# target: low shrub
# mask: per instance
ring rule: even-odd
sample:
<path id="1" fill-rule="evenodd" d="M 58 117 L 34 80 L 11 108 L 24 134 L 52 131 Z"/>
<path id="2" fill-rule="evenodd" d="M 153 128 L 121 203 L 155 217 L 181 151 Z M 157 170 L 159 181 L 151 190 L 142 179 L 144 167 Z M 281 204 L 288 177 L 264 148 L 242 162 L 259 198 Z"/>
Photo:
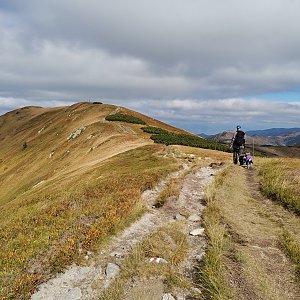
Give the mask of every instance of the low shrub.
<path id="1" fill-rule="evenodd" d="M 156 143 L 168 145 L 181 145 L 201 148 L 217 150 L 226 152 L 230 152 L 230 149 L 225 145 L 212 141 L 199 137 L 187 134 L 179 134 L 167 131 L 156 127 L 152 127 L 148 126 L 141 129 L 145 132 L 152 133 L 151 139 Z"/>
<path id="2" fill-rule="evenodd" d="M 147 126 L 145 127 L 143 127 L 142 130 L 147 133 L 154 134 L 159 134 L 168 133 L 168 131 L 162 129 L 157 127 Z"/>
<path id="3" fill-rule="evenodd" d="M 129 123 L 145 125 L 147 123 L 139 118 L 128 115 L 122 114 L 111 114 L 113 115 L 109 115 L 104 118 L 108 121 L 120 121 Z"/>

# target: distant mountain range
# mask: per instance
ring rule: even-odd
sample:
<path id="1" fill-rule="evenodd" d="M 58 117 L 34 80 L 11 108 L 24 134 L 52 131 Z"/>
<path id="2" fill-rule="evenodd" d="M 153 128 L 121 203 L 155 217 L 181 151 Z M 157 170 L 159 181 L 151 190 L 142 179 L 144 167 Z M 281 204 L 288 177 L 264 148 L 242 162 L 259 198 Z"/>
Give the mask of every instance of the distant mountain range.
<path id="1" fill-rule="evenodd" d="M 300 132 L 300 128 L 270 128 L 272 129 L 258 130 L 247 131 L 247 134 L 253 136 L 276 136 L 283 135 L 287 134 Z"/>
<path id="2" fill-rule="evenodd" d="M 246 132 L 246 144 L 252 144 L 254 141 L 254 144 L 259 145 L 282 146 L 293 146 L 300 143 L 300 128 L 270 128 L 272 129 L 260 130 L 252 130 Z M 198 134 L 205 138 L 228 144 L 230 143 L 233 136 L 234 132 L 230 131 L 223 131 L 225 132 L 218 133 L 214 135 Z"/>

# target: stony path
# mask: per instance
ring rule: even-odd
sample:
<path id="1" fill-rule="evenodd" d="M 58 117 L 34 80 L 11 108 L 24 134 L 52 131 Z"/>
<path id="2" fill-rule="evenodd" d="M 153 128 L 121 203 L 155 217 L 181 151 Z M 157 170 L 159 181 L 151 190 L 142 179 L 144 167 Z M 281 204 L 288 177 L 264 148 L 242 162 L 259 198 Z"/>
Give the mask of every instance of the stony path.
<path id="1" fill-rule="evenodd" d="M 192 232 L 196 230 L 201 228 L 202 215 L 204 207 L 202 204 L 202 200 L 204 196 L 207 185 L 212 181 L 216 171 L 215 169 L 208 168 L 204 168 L 199 170 L 194 174 L 189 174 L 186 178 L 181 192 L 179 198 L 179 207 L 184 207 L 189 210 L 190 216 L 186 224 L 185 228 L 189 243 L 190 249 L 186 258 L 182 266 L 185 275 L 192 280 L 194 279 L 195 273 L 197 270 L 193 267 L 199 264 L 205 254 L 206 243 L 206 239 L 201 235 L 196 237 L 190 234 Z"/>
<path id="2" fill-rule="evenodd" d="M 201 203 L 206 187 L 213 178 L 213 176 L 216 171 L 210 168 L 200 168 L 195 172 L 191 172 L 185 177 L 179 198 L 173 201 L 169 201 L 160 209 L 153 208 L 154 201 L 170 179 L 181 175 L 185 170 L 171 174 L 167 179 L 159 183 L 156 188 L 144 192 L 143 197 L 149 206 L 149 211 L 143 215 L 140 219 L 131 225 L 121 233 L 111 239 L 109 245 L 98 254 L 98 256 L 91 260 L 89 266 L 71 266 L 63 273 L 41 285 L 38 290 L 31 298 L 33 300 L 77 300 L 98 299 L 99 295 L 103 289 L 107 288 L 117 275 L 122 267 L 122 262 L 136 244 L 142 240 L 149 234 L 156 231 L 159 227 L 167 224 L 175 219 L 183 221 L 191 249 L 182 267 L 186 276 L 193 277 L 193 268 L 195 260 L 202 259 L 205 247 L 205 239 L 200 236 L 191 236 L 190 232 L 195 229 L 201 229 L 201 216 L 203 208 Z M 182 209 L 187 210 L 190 216 L 188 220 L 179 213 Z"/>

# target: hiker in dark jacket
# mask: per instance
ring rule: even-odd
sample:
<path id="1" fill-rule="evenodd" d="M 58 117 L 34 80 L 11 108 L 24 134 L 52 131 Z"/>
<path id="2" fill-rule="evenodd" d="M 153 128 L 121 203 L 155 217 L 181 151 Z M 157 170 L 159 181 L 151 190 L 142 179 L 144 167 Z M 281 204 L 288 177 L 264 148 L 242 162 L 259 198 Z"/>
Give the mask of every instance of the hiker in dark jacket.
<path id="1" fill-rule="evenodd" d="M 240 165 L 242 165 L 244 164 L 244 160 L 243 151 L 245 147 L 245 132 L 241 130 L 241 126 L 239 125 L 237 125 L 235 134 L 234 135 L 231 142 L 231 148 L 232 148 L 234 152 L 237 152 L 239 157 L 239 161 Z"/>

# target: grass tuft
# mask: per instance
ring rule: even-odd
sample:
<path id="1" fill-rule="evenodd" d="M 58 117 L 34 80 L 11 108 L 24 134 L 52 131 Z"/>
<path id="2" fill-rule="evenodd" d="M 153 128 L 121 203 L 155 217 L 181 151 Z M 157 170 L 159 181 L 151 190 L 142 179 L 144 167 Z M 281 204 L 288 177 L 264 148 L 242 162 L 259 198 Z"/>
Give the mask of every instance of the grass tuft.
<path id="1" fill-rule="evenodd" d="M 128 281 L 134 278 L 146 279 L 155 277 L 161 279 L 169 291 L 173 291 L 171 289 L 180 287 L 185 288 L 189 287 L 189 283 L 185 280 L 183 276 L 179 271 L 178 265 L 184 260 L 188 250 L 188 244 L 186 236 L 179 224 L 175 223 L 162 227 L 135 246 L 132 253 L 125 259 L 120 275 L 115 281 L 104 293 L 99 299 L 123 299 L 125 291 L 124 289 Z M 168 264 L 150 263 L 148 259 L 152 257 L 161 257 L 168 261 Z M 140 297 L 135 299 L 144 299 L 141 295 Z"/>
<path id="2" fill-rule="evenodd" d="M 181 189 L 182 181 L 180 178 L 174 178 L 169 181 L 165 189 L 162 190 L 156 199 L 155 203 L 154 204 L 155 207 L 158 208 L 162 207 L 169 198 L 173 196 L 177 198 L 178 198 Z"/>

